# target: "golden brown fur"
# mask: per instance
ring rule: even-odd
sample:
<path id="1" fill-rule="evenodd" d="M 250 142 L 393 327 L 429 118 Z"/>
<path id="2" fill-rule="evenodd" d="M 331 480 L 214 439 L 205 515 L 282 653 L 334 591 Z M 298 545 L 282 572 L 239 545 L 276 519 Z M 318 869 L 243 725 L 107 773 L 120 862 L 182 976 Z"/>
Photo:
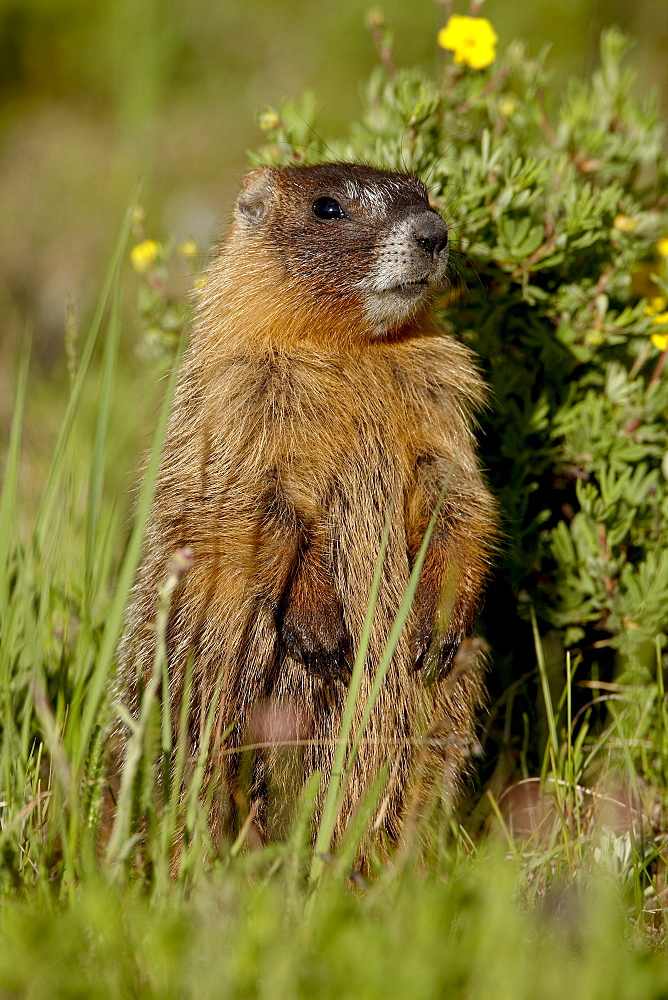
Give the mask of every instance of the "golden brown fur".
<path id="1" fill-rule="evenodd" d="M 174 549 L 189 544 L 195 563 L 174 594 L 167 637 L 172 711 L 178 713 L 188 655 L 193 653 L 194 675 L 190 728 L 191 752 L 197 752 L 205 712 L 219 680 L 218 732 L 234 724 L 223 751 L 262 737 L 275 711 L 304 747 L 297 751 L 299 779 L 316 770 L 328 777 L 345 698 L 348 673 L 360 636 L 383 529 L 391 501 L 395 505 L 360 699 L 363 704 L 427 525 L 453 462 L 454 470 L 426 558 L 414 605 L 367 728 L 340 818 L 341 830 L 381 766 L 392 766 L 383 825 L 392 839 L 398 837 L 419 741 L 433 729 L 450 734 L 428 757 L 428 778 L 452 798 L 474 733 L 474 714 L 481 697 L 480 669 L 465 670 L 449 683 L 447 669 L 460 640 L 471 632 L 487 568 L 495 510 L 477 467 L 471 412 L 483 402 L 483 387 L 467 348 L 435 328 L 427 313 L 433 273 L 441 280 L 435 263 L 420 289 L 398 290 L 396 318 L 384 319 L 388 293 L 367 295 L 366 277 L 379 255 L 386 254 L 417 281 L 424 263 L 412 241 L 414 224 L 439 231 L 419 181 L 361 167 L 334 164 L 316 168 L 262 169 L 246 177 L 232 226 L 208 274 L 194 333 L 181 371 L 145 545 L 122 647 L 124 677 L 130 689 L 137 670 L 151 670 L 156 595 Z M 221 778 L 212 813 L 214 832 L 231 824 L 239 776 L 239 754 L 212 755 L 211 772 Z M 248 793 L 256 802 L 258 826 L 272 833 L 266 789 L 278 750 L 255 754 Z M 318 196 L 335 196 L 348 207 L 340 225 L 310 217 L 311 205 Z M 424 663 L 440 669 L 441 679 L 429 687 L 422 682 Z M 443 635 L 435 628 L 439 604 L 448 606 Z M 441 268 L 446 251 L 428 249 Z M 394 214 L 404 228 L 394 236 Z"/>

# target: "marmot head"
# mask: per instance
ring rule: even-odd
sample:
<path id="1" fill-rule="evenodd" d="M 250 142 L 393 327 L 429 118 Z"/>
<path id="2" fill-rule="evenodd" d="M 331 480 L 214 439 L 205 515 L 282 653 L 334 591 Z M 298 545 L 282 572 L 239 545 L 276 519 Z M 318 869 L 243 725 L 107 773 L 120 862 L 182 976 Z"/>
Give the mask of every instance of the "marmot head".
<path id="1" fill-rule="evenodd" d="M 300 167 L 261 167 L 246 176 L 236 205 L 234 229 L 247 243 L 250 253 L 268 251 L 279 266 L 287 286 L 308 298 L 311 315 L 350 313 L 372 338 L 381 338 L 400 330 L 428 305 L 433 291 L 444 282 L 448 257 L 448 230 L 441 216 L 430 206 L 426 188 L 419 178 L 351 163 L 330 163 Z"/>

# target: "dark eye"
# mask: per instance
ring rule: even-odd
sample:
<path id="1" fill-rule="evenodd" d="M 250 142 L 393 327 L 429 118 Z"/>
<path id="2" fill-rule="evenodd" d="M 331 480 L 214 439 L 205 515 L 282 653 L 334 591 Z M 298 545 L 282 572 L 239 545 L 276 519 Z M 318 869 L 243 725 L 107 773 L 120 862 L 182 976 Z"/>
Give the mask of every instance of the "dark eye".
<path id="1" fill-rule="evenodd" d="M 344 218 L 345 214 L 338 202 L 333 198 L 325 196 L 317 199 L 314 203 L 312 207 L 313 212 L 316 217 L 323 220 L 331 220 Z"/>

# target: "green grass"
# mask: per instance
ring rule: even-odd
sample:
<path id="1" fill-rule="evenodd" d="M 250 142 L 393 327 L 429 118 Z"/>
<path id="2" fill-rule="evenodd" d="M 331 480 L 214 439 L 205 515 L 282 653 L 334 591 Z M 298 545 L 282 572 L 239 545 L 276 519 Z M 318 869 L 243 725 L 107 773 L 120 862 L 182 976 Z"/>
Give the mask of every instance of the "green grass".
<path id="1" fill-rule="evenodd" d="M 409 869 L 389 873 L 369 890 L 353 892 L 337 874 L 327 879 L 310 898 L 304 890 L 293 852 L 276 855 L 283 862 L 277 871 L 267 857 L 238 859 L 234 865 L 220 865 L 201 880 L 187 899 L 176 889 L 167 897 L 151 900 L 128 884 L 113 888 L 102 878 L 91 878 L 67 907 L 46 904 L 5 907 L 0 922 L 4 946 L 0 958 L 0 988 L 4 995 L 84 997 L 313 998 L 383 998 L 488 997 L 500 1000 L 631 997 L 646 1000 L 667 996 L 668 974 L 665 958 L 629 941 L 625 915 L 614 886 L 598 882 L 578 885 L 537 902 L 519 899 L 517 867 L 493 851 L 475 859 L 455 858 L 448 871 L 421 876 Z"/>
<path id="2" fill-rule="evenodd" d="M 148 512 L 174 380 L 165 380 L 163 401 L 129 533 L 106 486 L 114 436 L 113 401 L 120 390 L 117 364 L 120 336 L 118 273 L 128 232 L 126 221 L 84 349 L 32 532 L 19 532 L 21 431 L 28 378 L 28 348 L 21 361 L 0 504 L 0 997 L 63 997 L 418 998 L 650 998 L 668 997 L 668 963 L 663 949 L 666 854 L 662 819 L 668 771 L 668 724 L 658 647 L 656 684 L 614 685 L 593 692 L 606 698 L 604 722 L 592 706 L 572 716 L 577 670 L 565 663 L 566 684 L 555 699 L 535 618 L 536 662 L 547 732 L 542 769 L 508 791 L 501 759 L 467 815 L 447 816 L 434 807 L 402 847 L 368 879 L 350 878 L 350 865 L 374 804 L 373 796 L 335 855 L 329 853 L 336 814 L 350 766 L 343 749 L 363 736 L 350 727 L 364 653 L 358 653 L 340 747 L 315 843 L 310 833 L 317 778 L 302 789 L 301 804 L 286 842 L 250 852 L 243 836 L 219 848 L 210 843 L 201 799 L 204 759 L 189 763 L 160 715 L 158 694 L 163 683 L 164 657 L 159 651 L 137 720 L 128 720 L 131 736 L 114 812 L 105 807 L 105 736 L 119 711 L 113 704 L 114 655 Z M 97 418 L 86 448 L 76 431 L 84 391 L 98 394 Z M 412 596 L 409 589 L 370 697 L 375 697 Z M 160 627 L 163 631 L 174 573 L 165 581 Z"/>

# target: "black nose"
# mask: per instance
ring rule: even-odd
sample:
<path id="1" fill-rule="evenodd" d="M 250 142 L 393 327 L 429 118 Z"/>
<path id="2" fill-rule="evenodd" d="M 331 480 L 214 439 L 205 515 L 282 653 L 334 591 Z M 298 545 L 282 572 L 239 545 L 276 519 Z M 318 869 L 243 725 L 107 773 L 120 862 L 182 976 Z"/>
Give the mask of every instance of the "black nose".
<path id="1" fill-rule="evenodd" d="M 432 210 L 427 210 L 414 217 L 412 227 L 412 235 L 419 246 L 433 259 L 445 249 L 448 243 L 448 232 L 446 224 L 439 214 Z"/>

